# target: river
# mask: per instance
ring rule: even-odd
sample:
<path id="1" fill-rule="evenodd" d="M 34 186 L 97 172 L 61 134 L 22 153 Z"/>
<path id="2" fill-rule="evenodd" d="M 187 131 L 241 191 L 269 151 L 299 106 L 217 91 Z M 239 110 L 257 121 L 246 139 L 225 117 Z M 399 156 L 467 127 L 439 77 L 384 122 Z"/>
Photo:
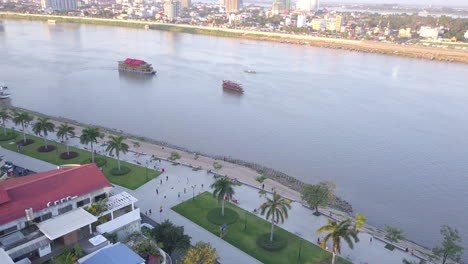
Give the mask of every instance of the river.
<path id="1" fill-rule="evenodd" d="M 431 247 L 440 241 L 439 228 L 443 223 L 459 228 L 468 249 L 468 86 L 466 65 L 257 41 L 167 32 L 89 25 L 65 24 L 50 25 L 40 22 L 5 20 L 0 26 L 0 79 L 11 87 L 13 105 L 53 115 L 118 129 L 208 153 L 219 154 L 256 162 L 278 169 L 309 183 L 330 179 L 338 185 L 338 194 L 352 203 L 356 212 L 367 214 L 370 224 L 382 227 L 386 224 L 402 228 L 408 238 Z M 118 73 L 117 62 L 127 57 L 141 58 L 153 64 L 158 73 L 154 78 Z M 223 78 L 240 81 L 245 89 L 244 96 L 223 92 L 220 85 Z M 244 73 L 247 69 L 256 70 L 256 74 Z"/>

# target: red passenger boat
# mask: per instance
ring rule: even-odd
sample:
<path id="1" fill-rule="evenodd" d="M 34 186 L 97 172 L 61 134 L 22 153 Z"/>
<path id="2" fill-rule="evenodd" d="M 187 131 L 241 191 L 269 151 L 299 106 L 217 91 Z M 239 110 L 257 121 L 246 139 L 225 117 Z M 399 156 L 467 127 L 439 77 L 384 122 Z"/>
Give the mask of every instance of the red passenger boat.
<path id="1" fill-rule="evenodd" d="M 244 93 L 244 91 L 240 84 L 227 80 L 223 80 L 223 85 L 222 83 L 223 89 L 224 89 L 240 93 Z"/>

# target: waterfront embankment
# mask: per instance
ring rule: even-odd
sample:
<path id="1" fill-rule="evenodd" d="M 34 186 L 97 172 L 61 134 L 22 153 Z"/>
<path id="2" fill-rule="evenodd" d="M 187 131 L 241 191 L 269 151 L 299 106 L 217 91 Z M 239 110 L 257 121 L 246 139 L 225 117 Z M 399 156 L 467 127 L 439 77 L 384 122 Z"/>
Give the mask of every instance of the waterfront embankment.
<path id="1" fill-rule="evenodd" d="M 298 35 L 278 33 L 253 31 L 223 28 L 206 27 L 178 24 L 169 24 L 137 20 L 129 20 L 107 19 L 83 17 L 62 16 L 58 16 L 34 14 L 8 13 L 0 13 L 0 19 L 42 20 L 40 21 L 55 20 L 56 22 L 79 23 L 138 28 L 143 28 L 148 25 L 150 29 L 185 33 L 209 35 L 213 36 L 239 38 L 265 41 L 269 41 L 292 44 L 344 50 L 387 55 L 451 62 L 468 63 L 468 51 L 449 49 L 428 47 L 409 45 L 402 45 L 369 41 L 350 40 L 318 37 L 303 35 Z"/>

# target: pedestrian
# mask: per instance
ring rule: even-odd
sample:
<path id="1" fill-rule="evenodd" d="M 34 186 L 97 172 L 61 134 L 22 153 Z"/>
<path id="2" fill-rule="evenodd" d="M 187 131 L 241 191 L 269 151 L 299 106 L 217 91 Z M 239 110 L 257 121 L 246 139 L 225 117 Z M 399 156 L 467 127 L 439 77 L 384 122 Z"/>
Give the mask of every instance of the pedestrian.
<path id="1" fill-rule="evenodd" d="M 159 195 L 159 192 L 157 187 L 156 190 L 157 195 Z"/>
<path id="2" fill-rule="evenodd" d="M 178 199 L 180 199 L 181 194 L 182 193 L 178 192 Z"/>
<path id="3" fill-rule="evenodd" d="M 372 242 L 373 238 L 371 236 L 370 238 L 370 242 Z"/>
<path id="4" fill-rule="evenodd" d="M 166 193 L 164 196 L 164 199 L 166 199 Z"/>
<path id="5" fill-rule="evenodd" d="M 162 179 L 160 179 L 160 183 L 162 186 Z"/>
<path id="6" fill-rule="evenodd" d="M 320 238 L 318 236 L 317 240 L 317 244 L 320 245 Z"/>
<path id="7" fill-rule="evenodd" d="M 201 184 L 202 190 L 204 186 L 204 185 L 205 184 Z"/>
<path id="8" fill-rule="evenodd" d="M 189 184 L 189 178 L 187 176 L 187 184 Z"/>
<path id="9" fill-rule="evenodd" d="M 184 194 L 186 194 L 186 188 L 184 188 Z"/>
<path id="10" fill-rule="evenodd" d="M 150 208 L 149 210 L 149 214 L 151 215 L 152 214 L 152 210 Z"/>
<path id="11" fill-rule="evenodd" d="M 165 171 L 165 169 L 163 167 L 162 170 L 163 174 Z"/>
<path id="12" fill-rule="evenodd" d="M 265 185 L 265 184 L 262 184 L 262 188 L 264 191 Z"/>
<path id="13" fill-rule="evenodd" d="M 166 175 L 166 181 L 168 181 L 168 175 Z"/>

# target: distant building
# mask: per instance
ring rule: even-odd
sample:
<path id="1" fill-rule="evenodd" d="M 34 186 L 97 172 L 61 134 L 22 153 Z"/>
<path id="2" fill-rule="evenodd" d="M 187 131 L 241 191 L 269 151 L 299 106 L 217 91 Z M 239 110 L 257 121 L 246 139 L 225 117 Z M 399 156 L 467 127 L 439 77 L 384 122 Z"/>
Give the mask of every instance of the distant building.
<path id="1" fill-rule="evenodd" d="M 242 7 L 242 0 L 225 0 L 225 4 L 226 12 L 229 13 L 234 12 L 238 12 Z"/>
<path id="2" fill-rule="evenodd" d="M 306 26 L 307 20 L 306 21 L 306 16 L 302 14 L 299 14 L 297 18 L 297 27 L 300 28 Z"/>
<path id="3" fill-rule="evenodd" d="M 423 38 L 429 39 L 436 40 L 438 39 L 439 31 L 437 28 L 435 28 L 423 26 L 420 28 L 419 35 L 422 39 Z"/>
<path id="4" fill-rule="evenodd" d="M 298 0 L 297 5 L 296 7 L 301 10 L 306 12 L 315 11 L 319 9 L 319 0 Z"/>
<path id="5" fill-rule="evenodd" d="M 77 8 L 77 0 L 41 0 L 41 6 L 43 9 L 62 10 L 76 10 Z"/>
<path id="6" fill-rule="evenodd" d="M 179 1 L 170 0 L 166 0 L 164 4 L 164 13 L 170 21 L 180 16 L 180 12 L 181 4 Z"/>
<path id="7" fill-rule="evenodd" d="M 290 10 L 291 8 L 291 1 L 289 0 L 276 0 L 273 3 L 273 5 L 274 7 L 276 3 L 281 3 L 283 8 L 282 10 Z"/>
<path id="8" fill-rule="evenodd" d="M 181 0 L 181 8 L 190 8 L 191 4 L 191 0 Z"/>
<path id="9" fill-rule="evenodd" d="M 464 37 L 467 42 L 468 40 L 468 30 L 466 30 L 464 34 Z"/>
<path id="10" fill-rule="evenodd" d="M 320 31 L 321 30 L 322 20 L 323 19 L 314 19 L 311 21 L 312 29 L 316 31 Z"/>
<path id="11" fill-rule="evenodd" d="M 400 29 L 398 33 L 398 37 L 403 38 L 407 38 L 411 37 L 411 30 L 410 28 L 402 29 L 404 28 Z"/>
<path id="12" fill-rule="evenodd" d="M 284 4 L 281 2 L 274 2 L 272 8 L 272 15 L 279 15 L 284 9 Z"/>

